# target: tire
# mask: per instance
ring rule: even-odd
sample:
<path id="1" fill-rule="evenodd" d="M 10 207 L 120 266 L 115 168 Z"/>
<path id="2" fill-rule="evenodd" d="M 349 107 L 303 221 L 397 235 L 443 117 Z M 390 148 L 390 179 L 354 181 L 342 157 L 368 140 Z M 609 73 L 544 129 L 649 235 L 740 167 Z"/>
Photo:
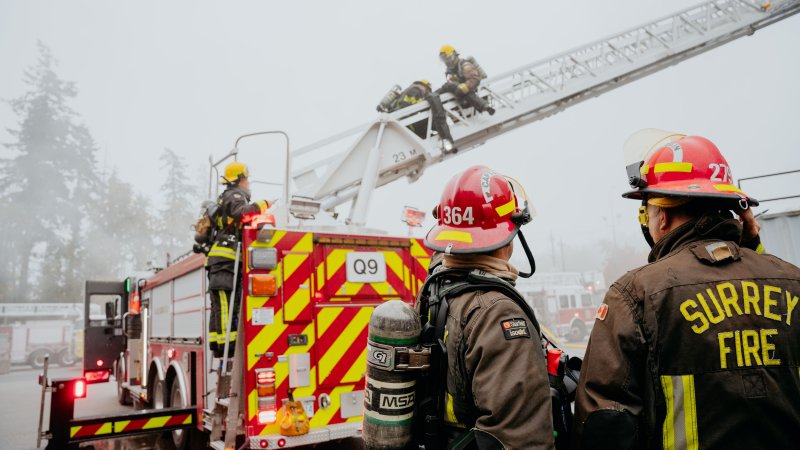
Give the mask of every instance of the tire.
<path id="1" fill-rule="evenodd" d="M 571 326 L 568 336 L 568 340 L 571 342 L 578 342 L 584 339 L 586 335 L 586 327 L 581 323 L 576 323 Z"/>
<path id="2" fill-rule="evenodd" d="M 44 358 L 50 356 L 50 351 L 46 349 L 40 349 L 31 353 L 28 358 L 28 363 L 32 368 L 36 369 L 40 369 L 44 367 Z"/>
<path id="3" fill-rule="evenodd" d="M 56 356 L 56 360 L 59 366 L 64 367 L 71 367 L 75 365 L 76 361 L 73 352 L 68 348 L 60 351 Z"/>
<path id="4" fill-rule="evenodd" d="M 166 385 L 165 381 L 157 378 L 153 386 L 152 407 L 154 409 L 163 409 L 167 407 L 168 403 L 165 403 L 168 401 L 166 389 Z"/>
<path id="5" fill-rule="evenodd" d="M 125 370 L 124 364 L 124 360 L 121 356 L 117 361 L 115 365 L 115 375 L 117 387 L 117 397 L 119 404 L 124 405 L 128 405 L 132 404 L 132 401 L 129 390 L 123 386 Z"/>
<path id="6" fill-rule="evenodd" d="M 180 384 L 177 379 L 173 380 L 170 390 L 169 401 L 169 407 L 183 407 L 187 406 L 184 400 L 185 396 L 181 389 Z M 170 433 L 172 438 L 173 443 L 176 450 L 185 450 L 188 448 L 189 434 L 189 430 L 175 430 Z"/>

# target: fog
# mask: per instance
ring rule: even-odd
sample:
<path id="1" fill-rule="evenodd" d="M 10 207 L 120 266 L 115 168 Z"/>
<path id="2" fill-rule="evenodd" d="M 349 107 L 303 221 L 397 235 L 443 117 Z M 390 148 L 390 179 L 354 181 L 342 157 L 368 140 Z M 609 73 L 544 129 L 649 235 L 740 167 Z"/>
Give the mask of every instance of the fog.
<path id="1" fill-rule="evenodd" d="M 143 195 L 138 204 L 119 207 L 150 210 L 155 216 L 165 205 L 160 157 L 166 147 L 184 159 L 193 184 L 206 186 L 208 156 L 221 157 L 240 134 L 265 130 L 286 130 L 295 149 L 375 118 L 375 105 L 393 84 L 407 85 L 420 77 L 441 84 L 444 70 L 437 56 L 439 46 L 449 42 L 463 54 L 475 56 L 490 76 L 614 33 L 692 5 L 697 1 L 449 2 L 176 2 L 16 1 L 0 0 L 0 98 L 12 100 L 26 91 L 22 74 L 38 60 L 37 39 L 48 46 L 60 63 L 55 71 L 61 79 L 76 82 L 77 96 L 68 103 L 96 140 L 98 164 Z M 621 147 L 628 136 L 640 128 L 655 127 L 708 137 L 723 151 L 737 178 L 800 168 L 800 135 L 796 132 L 800 71 L 800 18 L 795 16 L 673 67 L 492 140 L 485 145 L 427 170 L 415 184 L 400 180 L 375 192 L 367 225 L 404 236 L 408 231 L 399 218 L 404 204 L 430 211 L 448 179 L 457 171 L 481 163 L 521 181 L 539 213 L 525 231 L 543 270 L 602 270 L 610 248 L 624 248 L 629 257 L 614 273 L 644 262 L 647 249 L 636 223 L 637 202 L 620 199 L 627 186 Z M 267 138 L 244 148 L 240 159 L 248 159 L 254 178 L 283 181 L 282 141 Z M 772 197 L 800 194 L 799 176 L 753 185 L 754 195 Z M 19 119 L 8 104 L 0 104 L 0 142 L 13 142 Z M 798 208 L 798 201 L 767 205 L 756 210 Z M 414 231 L 420 237 L 433 224 L 429 216 L 424 227 Z M 9 158 L 10 150 L 0 148 L 0 156 Z"/>

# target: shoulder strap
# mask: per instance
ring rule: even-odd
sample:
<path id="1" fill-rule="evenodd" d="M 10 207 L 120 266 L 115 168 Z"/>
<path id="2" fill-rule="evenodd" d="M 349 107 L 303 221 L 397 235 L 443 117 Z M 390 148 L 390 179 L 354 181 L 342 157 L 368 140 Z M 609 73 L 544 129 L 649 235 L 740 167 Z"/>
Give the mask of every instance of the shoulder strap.
<path id="1" fill-rule="evenodd" d="M 522 296 L 515 288 L 512 284 L 506 281 L 501 278 L 481 270 L 472 270 L 467 272 L 465 278 L 456 282 L 451 283 L 442 289 L 441 295 L 445 298 L 452 297 L 465 293 L 479 290 L 486 291 L 497 291 L 502 293 L 508 297 L 520 307 L 532 323 L 538 335 L 541 335 L 540 326 L 534 312 Z"/>

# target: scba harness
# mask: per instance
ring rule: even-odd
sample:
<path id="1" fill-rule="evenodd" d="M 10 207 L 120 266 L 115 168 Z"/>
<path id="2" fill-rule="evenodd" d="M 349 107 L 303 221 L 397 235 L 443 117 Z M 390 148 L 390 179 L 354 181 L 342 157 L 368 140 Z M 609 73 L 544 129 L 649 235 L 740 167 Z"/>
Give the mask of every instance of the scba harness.
<path id="1" fill-rule="evenodd" d="M 444 340 L 445 328 L 449 307 L 448 300 L 466 293 L 478 291 L 502 293 L 520 307 L 534 328 L 539 339 L 544 341 L 543 350 L 547 356 L 556 449 L 568 448 L 572 419 L 571 404 L 574 400 L 580 366 L 580 358 L 570 358 L 554 345 L 547 337 L 542 335 L 540 326 L 532 309 L 512 284 L 496 276 L 481 270 L 441 269 L 432 274 L 423 286 L 419 299 L 422 328 L 420 346 L 430 352 L 429 369 L 421 375 L 417 387 L 417 407 L 414 415 L 413 434 L 418 448 L 429 450 L 447 449 L 503 449 L 503 445 L 492 436 L 474 428 L 457 434 L 444 432 L 445 384 L 447 373 L 447 352 Z"/>

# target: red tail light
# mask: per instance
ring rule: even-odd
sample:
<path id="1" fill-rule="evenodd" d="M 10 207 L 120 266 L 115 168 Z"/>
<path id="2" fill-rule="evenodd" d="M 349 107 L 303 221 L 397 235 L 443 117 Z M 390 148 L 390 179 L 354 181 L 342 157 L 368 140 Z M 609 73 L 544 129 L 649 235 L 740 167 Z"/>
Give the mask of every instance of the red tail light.
<path id="1" fill-rule="evenodd" d="M 279 447 L 284 447 L 286 444 L 286 440 L 282 438 L 280 439 L 279 439 L 277 443 Z"/>
<path id="2" fill-rule="evenodd" d="M 73 394 L 74 398 L 85 398 L 87 390 L 86 380 L 80 379 L 75 381 L 74 385 Z"/>

